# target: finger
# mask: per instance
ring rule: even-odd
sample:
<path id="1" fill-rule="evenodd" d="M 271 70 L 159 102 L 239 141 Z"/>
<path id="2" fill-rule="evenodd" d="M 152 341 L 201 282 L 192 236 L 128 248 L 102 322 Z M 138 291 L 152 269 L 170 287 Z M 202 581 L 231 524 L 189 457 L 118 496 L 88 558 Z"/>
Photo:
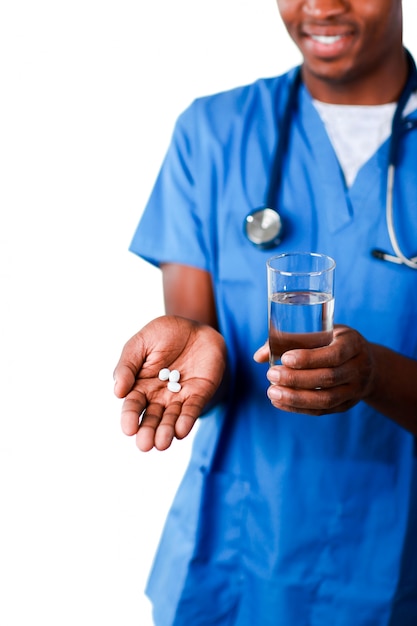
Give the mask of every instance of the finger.
<path id="1" fill-rule="evenodd" d="M 126 396 L 132 389 L 136 380 L 137 375 L 141 368 L 145 359 L 145 348 L 141 333 L 136 333 L 125 345 L 118 363 L 114 371 L 113 376 L 115 382 L 114 389 L 115 396 L 122 398 Z"/>
<path id="2" fill-rule="evenodd" d="M 187 399 L 183 404 L 181 412 L 175 425 L 175 435 L 177 439 L 181 439 L 189 434 L 199 416 L 201 415 L 204 408 L 205 403 L 202 397 L 196 396 L 194 395 Z"/>
<path id="3" fill-rule="evenodd" d="M 309 390 L 289 389 L 284 387 L 272 386 L 268 389 L 267 394 L 273 406 L 282 410 L 313 415 L 320 415 L 344 411 L 351 407 L 356 402 L 351 399 L 348 389 L 329 389 L 319 389 Z"/>
<path id="4" fill-rule="evenodd" d="M 141 393 L 137 392 L 129 395 L 123 403 L 121 413 L 121 426 L 123 433 L 129 436 L 133 435 L 138 432 L 140 417 L 146 406 L 146 397 Z"/>
<path id="5" fill-rule="evenodd" d="M 289 351 L 284 353 L 281 358 L 282 364 L 289 368 L 296 369 L 307 369 L 330 368 L 340 364 L 341 360 L 340 351 L 334 347 L 334 343 L 329 346 L 309 349 L 298 349 Z M 347 361 L 347 356 L 345 357 Z"/>
<path id="6" fill-rule="evenodd" d="M 296 369 L 308 369 L 334 367 L 342 364 L 350 360 L 361 351 L 361 344 L 364 340 L 359 334 L 344 326 L 339 326 L 334 328 L 334 334 L 332 342 L 327 346 L 309 349 L 296 349 L 285 352 L 282 356 L 281 361 L 285 366 Z"/>
<path id="7" fill-rule="evenodd" d="M 147 406 L 137 430 L 136 441 L 136 445 L 140 450 L 145 452 L 151 450 L 155 444 L 155 433 L 162 419 L 165 407 L 161 404 L 153 402 Z"/>
<path id="8" fill-rule="evenodd" d="M 134 366 L 130 363 L 119 363 L 116 368 L 113 375 L 114 379 L 114 392 L 116 396 L 120 398 L 124 398 L 132 389 L 135 383 L 136 379 L 136 375 L 137 371 L 135 371 Z"/>
<path id="9" fill-rule="evenodd" d="M 267 342 L 262 346 L 254 353 L 253 358 L 256 362 L 263 363 L 268 361 L 269 359 L 269 343 Z"/>
<path id="10" fill-rule="evenodd" d="M 302 370 L 293 369 L 282 366 L 274 366 L 269 369 L 266 376 L 272 385 L 278 385 L 292 388 L 317 390 L 319 388 L 324 388 L 326 389 L 340 386 L 351 381 L 353 377 L 351 368 L 348 363 L 342 366 L 334 368 L 308 369 Z"/>
<path id="11" fill-rule="evenodd" d="M 154 445 L 159 451 L 166 450 L 171 444 L 175 435 L 175 427 L 182 408 L 182 402 L 176 401 L 169 404 L 165 410 L 162 419 L 155 432 Z"/>

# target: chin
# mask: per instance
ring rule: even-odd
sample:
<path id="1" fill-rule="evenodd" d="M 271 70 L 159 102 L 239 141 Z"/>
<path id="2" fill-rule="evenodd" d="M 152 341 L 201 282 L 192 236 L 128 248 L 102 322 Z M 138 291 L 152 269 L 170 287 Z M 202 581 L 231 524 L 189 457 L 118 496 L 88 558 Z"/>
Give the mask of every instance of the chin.
<path id="1" fill-rule="evenodd" d="M 359 75 L 358 71 L 353 68 L 352 64 L 341 61 L 325 61 L 310 63 L 305 61 L 303 65 L 303 75 L 306 83 L 308 84 L 309 80 L 319 81 L 326 84 L 330 87 L 333 86 L 339 88 L 344 85 L 349 86 L 353 80 L 357 80 Z"/>

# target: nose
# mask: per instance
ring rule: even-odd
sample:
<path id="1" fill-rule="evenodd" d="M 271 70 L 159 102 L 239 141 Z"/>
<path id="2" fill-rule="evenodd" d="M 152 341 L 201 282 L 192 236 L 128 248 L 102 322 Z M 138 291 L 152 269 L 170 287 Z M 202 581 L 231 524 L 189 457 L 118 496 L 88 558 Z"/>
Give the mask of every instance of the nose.
<path id="1" fill-rule="evenodd" d="M 348 4 L 348 0 L 305 0 L 303 10 L 308 16 L 318 19 L 326 19 L 343 14 L 347 10 Z"/>

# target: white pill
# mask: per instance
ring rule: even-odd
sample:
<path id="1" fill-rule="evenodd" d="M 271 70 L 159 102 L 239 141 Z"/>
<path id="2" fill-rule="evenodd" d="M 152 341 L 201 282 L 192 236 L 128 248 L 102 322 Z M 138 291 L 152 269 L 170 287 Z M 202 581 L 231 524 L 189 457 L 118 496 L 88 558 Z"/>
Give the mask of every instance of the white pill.
<path id="1" fill-rule="evenodd" d="M 167 386 L 168 390 L 172 392 L 177 393 L 181 390 L 181 384 L 175 381 L 169 381 Z"/>
<path id="2" fill-rule="evenodd" d="M 178 382 L 180 379 L 180 372 L 177 370 L 172 370 L 169 374 L 169 381 L 172 382 Z"/>
<path id="3" fill-rule="evenodd" d="M 170 375 L 170 370 L 167 368 L 162 368 L 159 372 L 158 377 L 161 381 L 165 381 L 169 379 Z"/>

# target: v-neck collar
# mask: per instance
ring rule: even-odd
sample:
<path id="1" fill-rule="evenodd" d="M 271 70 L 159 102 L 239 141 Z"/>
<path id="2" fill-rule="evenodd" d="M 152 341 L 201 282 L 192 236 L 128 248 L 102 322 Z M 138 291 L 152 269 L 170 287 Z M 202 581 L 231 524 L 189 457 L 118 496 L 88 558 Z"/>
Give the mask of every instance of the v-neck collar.
<path id="1" fill-rule="evenodd" d="M 317 196 L 322 202 L 330 232 L 335 232 L 347 226 L 353 219 L 355 211 L 365 210 L 370 197 L 381 184 L 381 178 L 387 167 L 389 139 L 383 143 L 380 147 L 360 169 L 351 187 L 347 188 L 341 168 L 335 152 L 319 114 L 314 106 L 312 99 L 306 88 L 301 86 L 299 102 L 303 131 L 317 169 L 312 177 L 313 183 L 317 190 Z"/>

